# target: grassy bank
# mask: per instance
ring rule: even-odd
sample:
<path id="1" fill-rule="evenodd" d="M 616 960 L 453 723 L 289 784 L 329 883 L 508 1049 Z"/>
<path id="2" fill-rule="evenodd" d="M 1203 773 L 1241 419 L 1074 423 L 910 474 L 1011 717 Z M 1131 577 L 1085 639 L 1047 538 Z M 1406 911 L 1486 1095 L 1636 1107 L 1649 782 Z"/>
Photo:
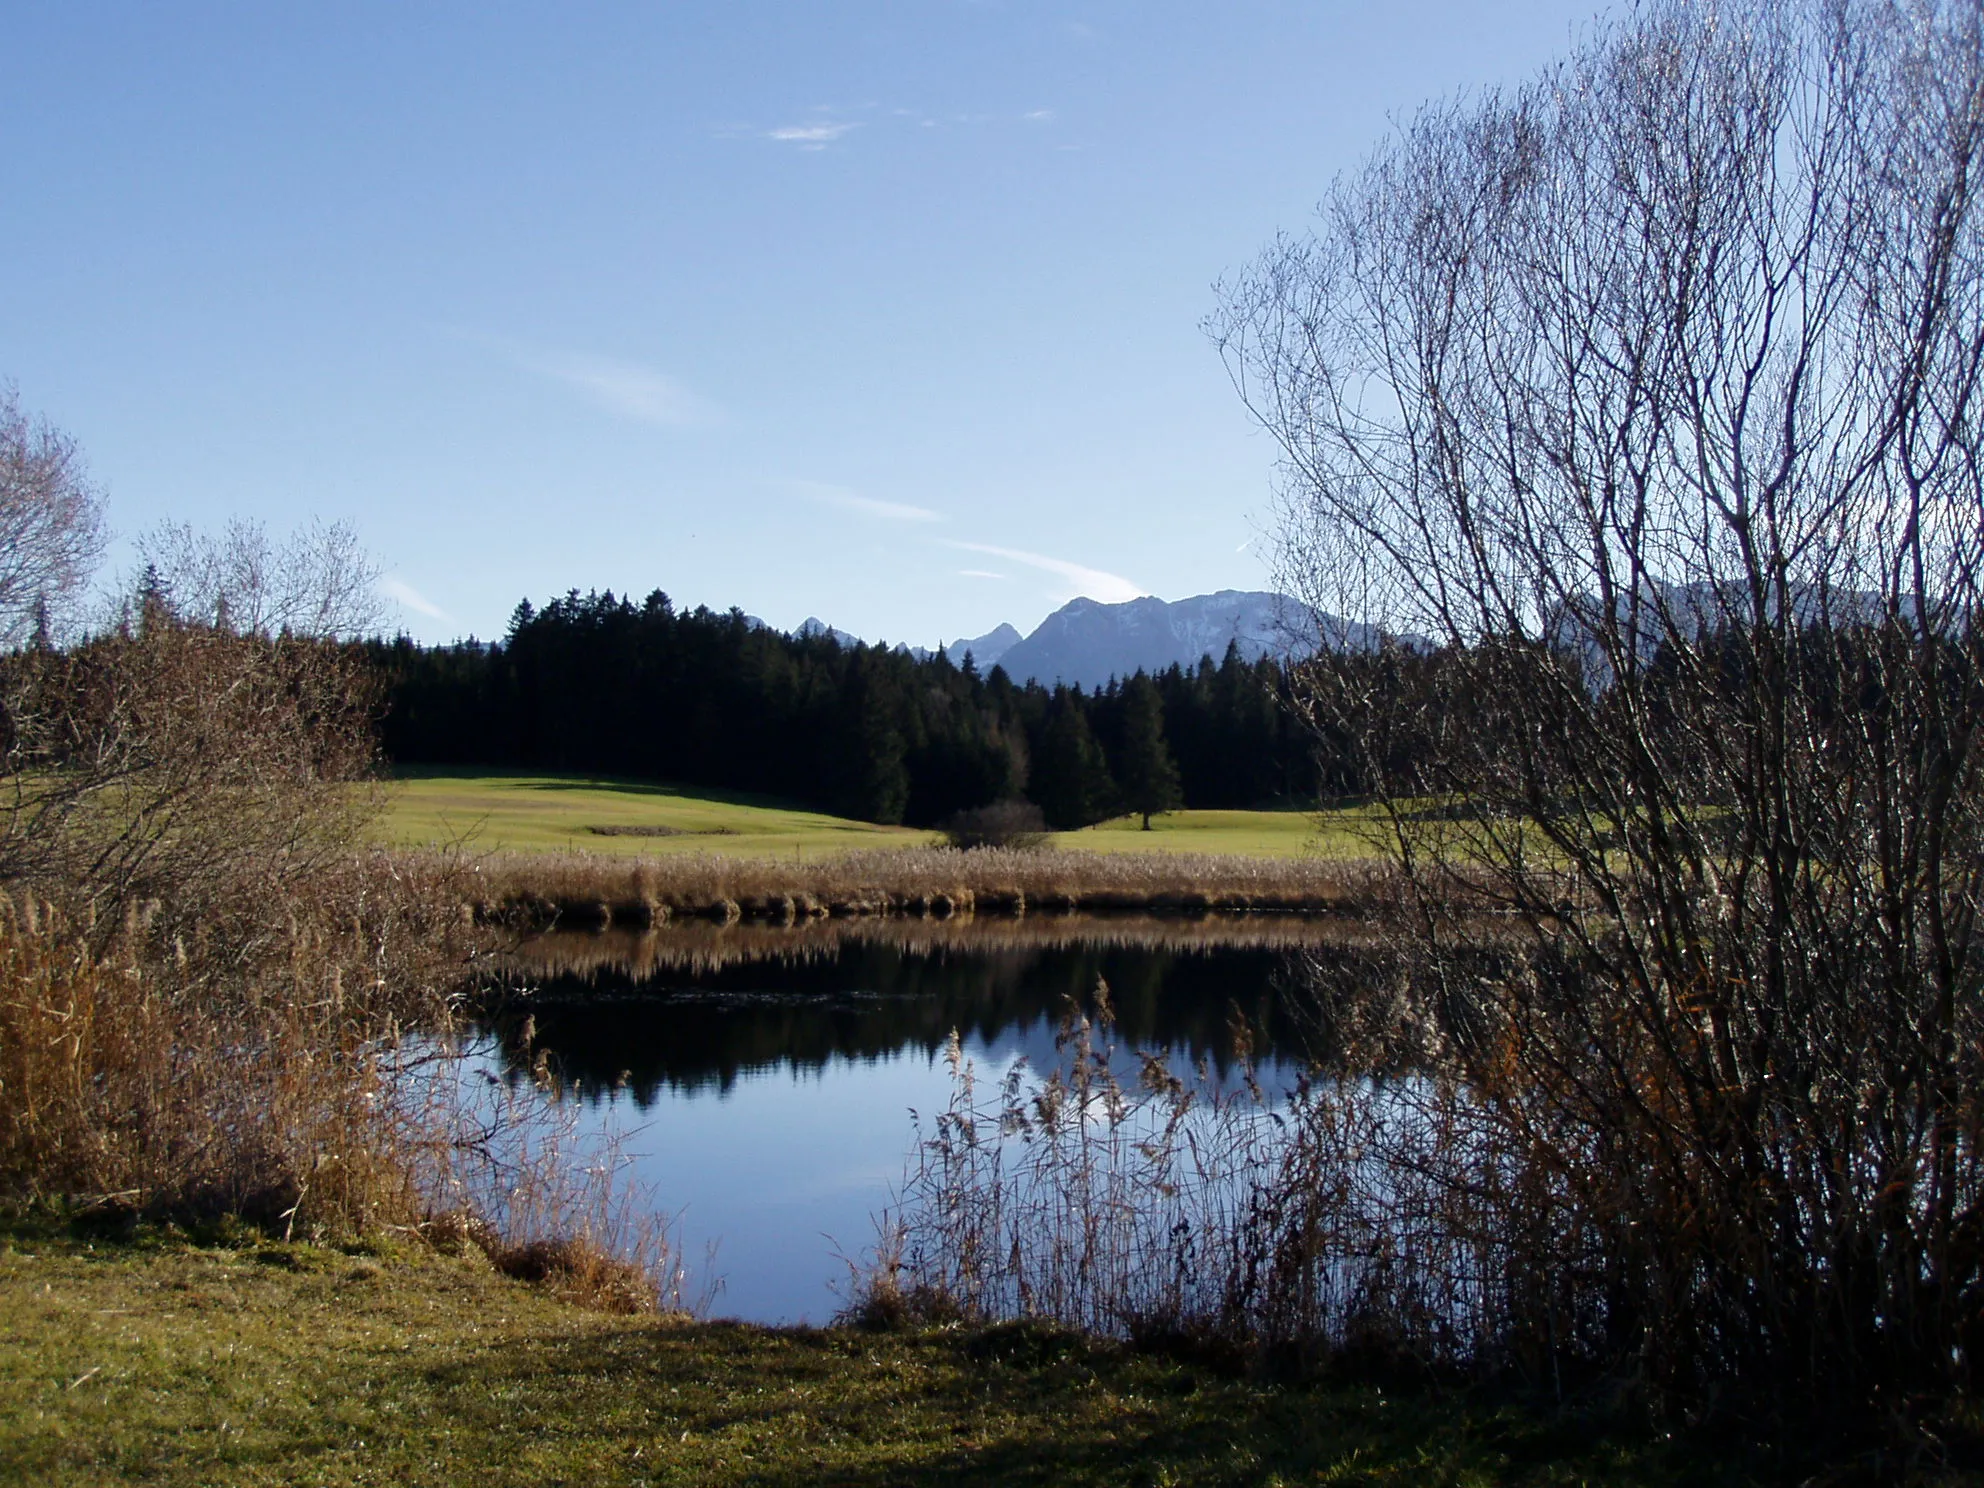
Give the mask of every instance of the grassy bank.
<path id="1" fill-rule="evenodd" d="M 1477 1397 L 1338 1387 L 1283 1387 L 1027 1327 L 878 1335 L 620 1318 L 579 1310 L 478 1265 L 415 1248 L 335 1250 L 267 1243 L 207 1250 L 182 1241 L 88 1245 L 66 1231 L 0 1230 L 0 1483 L 447 1483 L 856 1484 L 936 1483 L 1179 1484 L 1191 1483 L 1638 1484 L 1768 1481 L 1763 1465 L 1618 1434 Z"/>
<path id="2" fill-rule="evenodd" d="M 690 855 L 816 859 L 850 851 L 929 845 L 941 839 L 933 832 L 853 821 L 757 797 L 662 784 L 554 774 L 505 774 L 423 769 L 401 772 L 391 789 L 387 809 L 375 828 L 377 840 L 395 846 L 429 846 L 466 841 L 472 851 L 544 852 L 575 851 L 625 858 Z M 1185 853 L 1288 858 L 1319 851 L 1332 856 L 1357 856 L 1354 813 L 1323 820 L 1302 811 L 1178 811 L 1154 818 L 1149 833 L 1134 816 L 1051 838 L 1057 849 L 1101 853 Z"/>

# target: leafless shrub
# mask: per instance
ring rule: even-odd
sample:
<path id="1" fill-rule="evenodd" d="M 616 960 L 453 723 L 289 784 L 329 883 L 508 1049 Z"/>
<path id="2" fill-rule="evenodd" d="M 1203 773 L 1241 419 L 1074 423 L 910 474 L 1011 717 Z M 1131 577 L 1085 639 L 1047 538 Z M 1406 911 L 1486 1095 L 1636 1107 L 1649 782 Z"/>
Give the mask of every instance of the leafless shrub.
<path id="1" fill-rule="evenodd" d="M 1038 849 L 1047 843 L 1049 834 L 1045 818 L 1039 807 L 1028 801 L 998 801 L 986 806 L 959 812 L 944 824 L 943 830 L 950 846 L 957 849 L 1003 848 L 1017 850 Z"/>
<path id="2" fill-rule="evenodd" d="M 1216 329 L 1244 397 L 1282 446 L 1285 581 L 1318 611 L 1431 640 L 1430 650 L 1320 655 L 1298 682 L 1319 731 L 1359 743 L 1411 893 L 1399 953 L 1434 988 L 1475 1137 L 1510 1165 L 1499 1252 L 1525 1305 L 1504 1311 L 1504 1348 L 1521 1354 L 1535 1324 L 1560 1363 L 1601 1363 L 1672 1403 L 1846 1419 L 1903 1394 L 1974 1383 L 1984 1269 L 1984 1024 L 1978 912 L 1984 889 L 1979 677 L 1984 677 L 1984 479 L 1974 408 L 1984 361 L 1984 243 L 1973 193 L 1984 147 L 1984 49 L 1975 5 L 1648 0 L 1529 88 L 1426 110 L 1327 199 L 1317 234 L 1278 243 L 1230 293 Z M 1483 939 L 1483 893 L 1527 943 Z"/>
<path id="3" fill-rule="evenodd" d="M 372 765 L 370 679 L 361 665 L 335 645 L 306 639 L 233 635 L 159 614 L 134 634 L 111 634 L 64 651 L 31 650 L 0 659 L 6 749 L 0 783 L 0 883 L 25 883 L 111 931 L 128 908 L 154 903 L 162 930 L 217 929 L 288 881 L 300 880 L 352 849 L 373 802 L 352 786 Z"/>

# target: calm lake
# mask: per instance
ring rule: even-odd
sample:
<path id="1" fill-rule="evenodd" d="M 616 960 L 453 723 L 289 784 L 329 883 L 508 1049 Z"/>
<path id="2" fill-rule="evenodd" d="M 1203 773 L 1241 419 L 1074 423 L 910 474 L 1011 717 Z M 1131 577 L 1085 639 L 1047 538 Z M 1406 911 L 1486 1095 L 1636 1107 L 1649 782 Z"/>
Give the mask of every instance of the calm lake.
<path id="1" fill-rule="evenodd" d="M 520 947 L 484 1023 L 476 1054 L 486 1073 L 527 1092 L 539 1057 L 594 1143 L 617 1137 L 637 1179 L 675 1216 L 674 1239 L 693 1267 L 721 1279 L 712 1312 L 762 1322 L 824 1322 L 843 1304 L 849 1269 L 875 1242 L 875 1216 L 890 1205 L 920 1131 L 951 1099 L 955 1083 L 944 1053 L 955 1029 L 963 1055 L 989 1084 L 1022 1060 L 1035 1072 L 1057 1067 L 1056 1034 L 1070 1006 L 1106 981 L 1117 1021 L 1109 1039 L 1120 1049 L 1160 1052 L 1178 1074 L 1237 1080 L 1236 1054 L 1251 1050 L 1255 1076 L 1270 1090 L 1292 1078 L 1308 1046 L 1300 970 L 1302 951 L 1331 933 L 1317 922 L 1258 917 L 1221 923 L 1140 920 L 829 924 L 790 929 L 693 925 L 646 934 L 553 934 Z"/>

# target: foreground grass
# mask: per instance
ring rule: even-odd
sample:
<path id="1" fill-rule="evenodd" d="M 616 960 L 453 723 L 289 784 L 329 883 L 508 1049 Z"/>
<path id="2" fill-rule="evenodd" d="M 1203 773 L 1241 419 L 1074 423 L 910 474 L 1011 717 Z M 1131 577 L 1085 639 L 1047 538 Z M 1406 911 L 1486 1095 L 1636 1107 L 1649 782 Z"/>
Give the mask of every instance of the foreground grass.
<path id="1" fill-rule="evenodd" d="M 392 784 L 376 836 L 386 845 L 421 847 L 467 841 L 473 851 L 578 851 L 626 858 L 702 854 L 742 857 L 816 858 L 860 850 L 930 845 L 942 839 L 925 830 L 877 826 L 760 798 L 663 784 L 555 774 L 513 774 L 421 769 L 402 772 Z M 1127 816 L 1081 831 L 1053 834 L 1054 846 L 1071 851 L 1206 854 L 1285 857 L 1309 855 L 1358 856 L 1365 850 L 1355 834 L 1358 814 L 1343 811 L 1324 818 L 1299 810 L 1209 810 L 1175 812 L 1155 817 L 1150 832 L 1141 831 L 1141 818 Z"/>
<path id="2" fill-rule="evenodd" d="M 1764 1481 L 1726 1458 L 1714 1462 L 1663 1442 L 1589 1437 L 1576 1426 L 1465 1398 L 1387 1394 L 1373 1388 L 1279 1388 L 1027 1327 L 885 1335 L 616 1318 L 580 1311 L 486 1269 L 419 1249 L 343 1251 L 263 1243 L 209 1250 L 179 1240 L 92 1246 L 61 1231 L 11 1228 L 0 1242 L 0 1483 L 472 1483 L 779 1484 L 1009 1483 L 1102 1484 L 1649 1484 Z"/>

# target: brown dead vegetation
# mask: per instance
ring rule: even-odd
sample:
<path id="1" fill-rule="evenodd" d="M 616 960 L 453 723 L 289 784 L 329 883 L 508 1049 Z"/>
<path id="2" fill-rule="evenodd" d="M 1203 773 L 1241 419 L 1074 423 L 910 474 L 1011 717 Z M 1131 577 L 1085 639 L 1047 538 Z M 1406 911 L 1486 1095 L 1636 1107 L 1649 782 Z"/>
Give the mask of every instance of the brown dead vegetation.
<path id="1" fill-rule="evenodd" d="M 1267 913 L 1322 915 L 1356 914 L 1371 896 L 1374 870 L 1368 865 L 1335 861 L 1173 854 L 1079 854 L 1007 849 L 920 848 L 854 853 L 818 862 L 683 855 L 636 862 L 579 854 L 497 854 L 478 864 L 472 906 L 480 920 L 530 928 L 647 927 L 682 919 L 791 925 L 811 920 L 908 917 L 941 921 L 959 917 L 1053 915 Z"/>
<path id="2" fill-rule="evenodd" d="M 373 759 L 368 691 L 351 655 L 337 642 L 184 620 L 159 592 L 145 592 L 126 626 L 65 651 L 40 646 L 0 658 L 0 1205 L 67 1212 L 102 1227 L 159 1219 L 202 1224 L 245 1220 L 285 1239 L 462 1229 L 500 1266 L 594 1305 L 655 1311 L 680 1290 L 661 1222 L 618 1184 L 615 1167 L 572 1143 L 570 1114 L 533 1097 L 482 1093 L 464 1075 L 457 1005 L 488 941 L 465 911 L 474 881 L 457 858 L 366 852 L 356 846 L 372 799 L 359 789 Z"/>

